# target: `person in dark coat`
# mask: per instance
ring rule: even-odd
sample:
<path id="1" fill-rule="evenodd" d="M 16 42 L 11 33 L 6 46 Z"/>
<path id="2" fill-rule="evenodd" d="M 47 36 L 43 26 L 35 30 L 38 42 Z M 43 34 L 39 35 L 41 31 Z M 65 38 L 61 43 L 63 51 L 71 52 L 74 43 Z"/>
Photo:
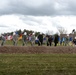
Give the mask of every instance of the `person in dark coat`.
<path id="1" fill-rule="evenodd" d="M 51 47 L 52 41 L 52 36 L 48 36 L 47 45 L 48 47 L 50 45 Z"/>
<path id="2" fill-rule="evenodd" d="M 76 36 L 73 40 L 73 44 L 76 45 Z"/>
<path id="3" fill-rule="evenodd" d="M 56 47 L 57 45 L 59 36 L 57 35 L 59 34 L 55 34 L 55 36 L 54 41 Z"/>
<path id="4" fill-rule="evenodd" d="M 38 36 L 38 46 L 42 45 L 43 43 L 43 34 L 41 32 Z"/>

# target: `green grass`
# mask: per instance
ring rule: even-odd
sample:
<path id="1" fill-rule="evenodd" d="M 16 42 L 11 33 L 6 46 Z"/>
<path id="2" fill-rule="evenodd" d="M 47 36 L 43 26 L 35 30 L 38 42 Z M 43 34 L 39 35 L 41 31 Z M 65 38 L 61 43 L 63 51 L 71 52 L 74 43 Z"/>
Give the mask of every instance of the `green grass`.
<path id="1" fill-rule="evenodd" d="M 4 44 L 5 45 L 9 46 L 9 45 L 13 46 L 13 41 L 11 40 L 6 40 Z M 20 40 L 17 42 L 17 46 L 23 46 L 23 44 L 22 40 Z M 29 46 L 31 46 L 31 43 L 29 42 L 26 44 Z M 1 40 L 0 42 L 1 44 Z M 35 45 L 37 45 L 36 43 Z"/>
<path id="2" fill-rule="evenodd" d="M 4 44 L 5 45 L 9 45 L 7 46 L 11 45 L 12 46 L 13 45 L 13 41 L 11 40 L 6 40 Z M 17 46 L 22 46 L 23 44 L 22 40 L 20 40 L 17 42 Z M 73 46 L 72 42 L 68 42 L 70 43 L 67 45 L 65 46 L 67 46 L 70 45 L 68 46 Z M 29 42 L 26 44 L 29 46 L 31 46 L 31 43 Z M 48 45 L 43 43 L 43 45 L 47 46 Z M 57 46 L 60 46 L 60 43 L 58 43 Z M 53 41 L 52 46 L 54 46 L 54 42 Z M 63 45 L 63 42 L 61 46 L 64 46 L 66 45 Z M 2 42 L 0 39 L 0 44 Z M 39 44 L 34 44 L 37 45 Z"/>
<path id="3" fill-rule="evenodd" d="M 4 45 L 13 45 L 13 41 L 11 40 L 7 40 Z M 21 40 L 17 42 L 18 47 L 19 46 L 22 45 L 22 41 Z"/>
<path id="4" fill-rule="evenodd" d="M 0 75 L 76 75 L 76 54 L 0 54 Z"/>

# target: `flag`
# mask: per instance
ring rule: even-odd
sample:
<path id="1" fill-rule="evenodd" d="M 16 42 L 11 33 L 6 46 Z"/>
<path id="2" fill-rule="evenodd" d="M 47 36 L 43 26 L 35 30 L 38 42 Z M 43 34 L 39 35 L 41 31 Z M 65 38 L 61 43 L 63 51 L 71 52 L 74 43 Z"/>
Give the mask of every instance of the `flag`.
<path id="1" fill-rule="evenodd" d="M 22 34 L 21 33 L 18 39 L 19 40 L 23 39 L 22 38 Z"/>

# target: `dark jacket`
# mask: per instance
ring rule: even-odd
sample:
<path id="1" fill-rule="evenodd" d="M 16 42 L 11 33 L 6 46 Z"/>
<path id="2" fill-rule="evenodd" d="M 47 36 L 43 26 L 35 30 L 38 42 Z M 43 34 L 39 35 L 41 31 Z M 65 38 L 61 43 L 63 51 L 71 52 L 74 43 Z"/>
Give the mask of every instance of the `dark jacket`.
<path id="1" fill-rule="evenodd" d="M 43 35 L 41 33 L 38 37 L 39 41 L 43 41 Z"/>
<path id="2" fill-rule="evenodd" d="M 54 43 L 58 43 L 58 39 L 59 37 L 60 36 L 56 35 L 55 34 Z"/>
<path id="3" fill-rule="evenodd" d="M 76 46 L 76 39 L 74 39 L 73 42 Z"/>
<path id="4" fill-rule="evenodd" d="M 52 42 L 52 37 L 50 35 L 48 38 L 48 42 Z"/>

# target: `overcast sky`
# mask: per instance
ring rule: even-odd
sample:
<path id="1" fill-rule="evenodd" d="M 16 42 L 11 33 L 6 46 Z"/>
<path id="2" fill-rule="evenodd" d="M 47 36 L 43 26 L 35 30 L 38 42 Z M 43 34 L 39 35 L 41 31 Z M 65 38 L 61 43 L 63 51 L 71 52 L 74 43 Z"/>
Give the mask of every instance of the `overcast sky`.
<path id="1" fill-rule="evenodd" d="M 21 29 L 22 30 L 26 29 L 31 30 L 38 31 L 46 33 L 48 31 L 53 31 L 51 32 L 55 33 L 57 32 L 59 27 L 63 27 L 63 28 L 67 29 L 67 33 L 71 33 L 73 29 L 76 29 L 76 0 L 0 0 L 0 33 L 9 32 Z"/>

